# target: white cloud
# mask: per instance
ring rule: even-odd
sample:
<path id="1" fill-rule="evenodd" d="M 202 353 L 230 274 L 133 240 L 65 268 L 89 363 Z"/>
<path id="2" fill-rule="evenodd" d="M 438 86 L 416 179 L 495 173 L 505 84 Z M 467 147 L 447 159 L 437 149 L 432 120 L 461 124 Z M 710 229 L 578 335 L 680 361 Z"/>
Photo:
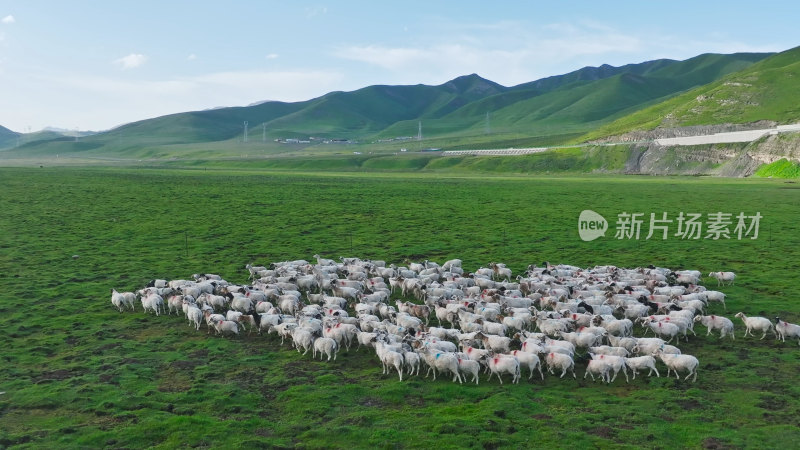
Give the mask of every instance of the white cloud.
<path id="1" fill-rule="evenodd" d="M 186 59 L 190 61 L 196 60 L 197 59 L 197 55 L 193 53 L 191 54 L 189 54 Z"/>
<path id="2" fill-rule="evenodd" d="M 147 61 L 146 55 L 133 53 L 124 57 L 114 60 L 113 63 L 119 66 L 123 69 L 130 69 L 138 67 L 142 65 Z"/>
<path id="3" fill-rule="evenodd" d="M 335 48 L 332 54 L 341 58 L 362 62 L 398 73 L 407 73 L 421 76 L 429 81 L 438 73 L 438 79 L 472 73 L 476 73 L 504 84 L 516 84 L 559 73 L 554 67 L 568 65 L 574 70 L 589 60 L 603 60 L 609 55 L 631 54 L 643 49 L 643 39 L 596 23 L 552 24 L 534 30 L 521 22 L 499 22 L 497 23 L 471 25 L 451 24 L 443 25 L 439 28 L 443 33 L 439 36 L 427 36 L 423 45 L 391 46 L 377 44 L 353 45 Z"/>
<path id="4" fill-rule="evenodd" d="M 4 23 L 5 24 L 12 24 L 16 22 L 16 21 L 13 15 L 9 15 L 5 17 L 1 19 L 0 18 L 0 22 Z"/>
<path id="5" fill-rule="evenodd" d="M 305 7 L 304 10 L 307 18 L 312 18 L 319 15 L 324 15 L 328 13 L 327 7 L 321 6 L 316 6 L 312 7 Z"/>
<path id="6" fill-rule="evenodd" d="M 271 53 L 266 55 L 266 59 L 275 59 L 279 57 L 279 55 L 275 53 Z"/>

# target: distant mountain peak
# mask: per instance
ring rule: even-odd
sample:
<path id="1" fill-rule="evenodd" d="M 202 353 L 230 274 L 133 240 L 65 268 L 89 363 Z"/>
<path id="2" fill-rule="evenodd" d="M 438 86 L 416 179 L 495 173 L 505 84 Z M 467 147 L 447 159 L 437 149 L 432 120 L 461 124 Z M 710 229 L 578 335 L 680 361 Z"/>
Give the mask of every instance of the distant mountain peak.
<path id="1" fill-rule="evenodd" d="M 443 84 L 443 87 L 452 89 L 457 92 L 463 93 L 468 92 L 479 93 L 494 92 L 498 93 L 507 89 L 504 86 L 482 77 L 475 73 L 472 74 L 460 76 Z"/>

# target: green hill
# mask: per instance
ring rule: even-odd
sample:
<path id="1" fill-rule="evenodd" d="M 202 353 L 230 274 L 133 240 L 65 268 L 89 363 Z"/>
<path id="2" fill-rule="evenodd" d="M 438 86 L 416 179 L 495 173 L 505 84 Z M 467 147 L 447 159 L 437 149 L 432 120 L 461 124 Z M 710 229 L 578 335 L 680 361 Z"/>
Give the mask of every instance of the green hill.
<path id="1" fill-rule="evenodd" d="M 398 86 L 376 85 L 349 92 L 334 92 L 304 102 L 288 103 L 271 101 L 252 106 L 179 113 L 132 123 L 101 133 L 76 140 L 59 136 L 27 143 L 17 150 L 31 156 L 56 153 L 131 158 L 204 157 L 249 153 L 251 149 L 241 147 L 244 121 L 248 122 L 251 133 L 258 135 L 259 152 L 275 153 L 308 152 L 306 148 L 316 146 L 319 152 L 330 152 L 331 146 L 319 147 L 324 139 L 350 139 L 365 143 L 405 136 L 416 136 L 421 120 L 426 144 L 432 147 L 463 148 L 472 145 L 487 147 L 563 143 L 609 122 L 745 68 L 770 55 L 766 54 L 705 54 L 684 61 L 658 60 L 622 66 L 586 67 L 570 73 L 509 87 L 505 87 L 474 74 L 460 77 L 437 86 L 421 85 Z M 277 139 L 305 139 L 318 138 L 305 146 L 293 147 L 271 142 Z M 378 151 L 397 151 L 402 142 L 369 148 Z M 262 125 L 269 142 L 261 145 Z"/>
<path id="2" fill-rule="evenodd" d="M 584 138 L 588 140 L 607 136 L 618 135 L 637 130 L 648 130 L 660 127 L 676 127 L 696 125 L 740 124 L 766 120 L 784 123 L 800 121 L 800 105 L 797 101 L 797 94 L 800 90 L 800 46 L 762 60 L 718 80 L 621 118 L 588 134 Z M 699 71 L 710 71 L 709 67 L 699 67 Z"/>
<path id="3" fill-rule="evenodd" d="M 13 147 L 17 144 L 17 139 L 20 134 L 12 131 L 0 125 L 0 150 Z"/>

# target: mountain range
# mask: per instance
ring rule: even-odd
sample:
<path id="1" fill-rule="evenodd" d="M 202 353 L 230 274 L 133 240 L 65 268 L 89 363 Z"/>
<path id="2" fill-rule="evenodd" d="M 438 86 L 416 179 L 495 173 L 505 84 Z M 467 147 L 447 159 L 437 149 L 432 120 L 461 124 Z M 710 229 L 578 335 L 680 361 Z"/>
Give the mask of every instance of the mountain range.
<path id="1" fill-rule="evenodd" d="M 178 113 L 127 124 L 114 129 L 77 139 L 55 131 L 43 131 L 37 136 L 23 135 L 24 143 L 16 151 L 36 155 L 53 153 L 112 154 L 127 157 L 165 157 L 241 153 L 245 120 L 249 125 L 249 147 L 262 147 L 266 153 L 321 148 L 329 141 L 368 144 L 376 150 L 397 150 L 422 133 L 423 145 L 447 148 L 494 148 L 510 146 L 563 144 L 640 129 L 708 123 L 738 123 L 761 120 L 782 122 L 800 119 L 796 98 L 800 47 L 777 54 L 761 53 L 705 54 L 682 61 L 662 59 L 617 67 L 602 65 L 507 87 L 473 74 L 462 76 L 440 85 L 369 86 L 352 92 L 334 92 L 306 101 L 289 103 L 274 101 L 258 102 L 250 106 Z M 17 145 L 19 134 L 0 127 L 0 149 Z M 305 143 L 286 146 L 285 141 Z"/>

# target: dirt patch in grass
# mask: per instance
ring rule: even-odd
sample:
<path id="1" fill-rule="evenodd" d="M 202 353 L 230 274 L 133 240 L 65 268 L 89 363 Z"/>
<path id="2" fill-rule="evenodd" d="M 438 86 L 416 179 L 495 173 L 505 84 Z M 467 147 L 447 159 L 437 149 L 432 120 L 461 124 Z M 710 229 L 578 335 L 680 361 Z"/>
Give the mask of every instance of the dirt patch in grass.
<path id="1" fill-rule="evenodd" d="M 729 445 L 720 439 L 712 437 L 708 437 L 702 441 L 702 447 L 705 449 L 729 449 L 733 447 Z"/>
<path id="2" fill-rule="evenodd" d="M 110 350 L 116 348 L 118 348 L 122 346 L 122 344 L 118 342 L 114 342 L 110 343 L 97 347 L 98 352 L 99 351 L 103 351 Z"/>
<path id="3" fill-rule="evenodd" d="M 57 369 L 59 370 L 44 372 L 40 375 L 31 379 L 35 384 L 42 383 L 65 380 L 71 378 L 84 374 L 77 371 L 63 369 Z"/>
<path id="4" fill-rule="evenodd" d="M 679 400 L 675 402 L 683 409 L 686 410 L 702 409 L 703 407 L 701 403 L 696 400 L 692 399 L 688 399 L 686 400 Z"/>
<path id="5" fill-rule="evenodd" d="M 174 369 L 179 370 L 192 370 L 198 366 L 203 365 L 203 362 L 199 360 L 179 360 L 177 361 L 173 361 L 169 366 Z"/>
<path id="6" fill-rule="evenodd" d="M 616 434 L 616 430 L 610 427 L 606 426 L 599 426 L 597 427 L 590 428 L 586 430 L 585 429 L 586 433 L 606 439 L 613 438 Z"/>
<path id="7" fill-rule="evenodd" d="M 194 351 L 189 354 L 192 358 L 204 358 L 208 357 L 209 353 L 210 352 L 206 349 L 201 349 Z"/>

